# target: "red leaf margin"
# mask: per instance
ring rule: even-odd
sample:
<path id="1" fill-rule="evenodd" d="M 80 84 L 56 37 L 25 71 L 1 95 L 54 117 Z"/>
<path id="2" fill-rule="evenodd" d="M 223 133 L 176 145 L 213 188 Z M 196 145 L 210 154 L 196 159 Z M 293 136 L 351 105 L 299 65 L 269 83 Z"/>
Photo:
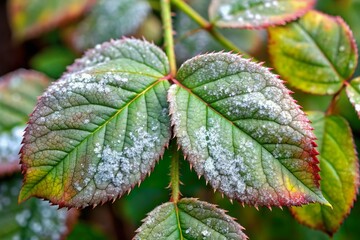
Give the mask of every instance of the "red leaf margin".
<path id="1" fill-rule="evenodd" d="M 317 0 L 301 0 L 309 3 L 308 4 L 308 5 L 295 11 L 295 12 L 287 14 L 283 14 L 285 15 L 283 18 L 276 20 L 271 21 L 271 20 L 266 23 L 263 23 L 259 25 L 243 24 L 243 25 L 235 23 L 225 23 L 221 24 L 219 23 L 213 22 L 214 25 L 221 28 L 226 28 L 247 29 L 267 29 L 265 28 L 281 25 L 285 25 L 289 22 L 296 20 L 300 17 L 301 17 L 309 11 L 314 8 L 316 1 Z M 217 7 L 215 3 L 216 0 L 212 0 L 212 1 L 209 7 L 209 15 L 210 15 L 211 10 Z"/>

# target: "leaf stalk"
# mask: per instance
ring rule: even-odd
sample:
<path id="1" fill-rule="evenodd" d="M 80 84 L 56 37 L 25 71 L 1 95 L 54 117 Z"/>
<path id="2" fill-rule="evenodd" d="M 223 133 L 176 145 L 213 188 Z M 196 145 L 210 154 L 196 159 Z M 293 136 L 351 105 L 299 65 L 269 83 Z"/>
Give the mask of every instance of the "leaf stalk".
<path id="1" fill-rule="evenodd" d="M 161 3 L 161 13 L 164 31 L 164 42 L 166 54 L 169 60 L 170 68 L 170 75 L 175 76 L 177 71 L 175 53 L 174 48 L 173 29 L 172 24 L 171 11 L 170 0 L 161 0 L 160 5 Z"/>
<path id="2" fill-rule="evenodd" d="M 179 201 L 180 195 L 181 194 L 180 191 L 179 187 L 180 185 L 180 175 L 179 156 L 180 154 L 177 148 L 177 144 L 175 143 L 173 144 L 172 145 L 171 154 L 172 154 L 171 158 L 170 175 L 171 180 L 170 181 L 170 187 L 172 192 L 170 201 L 176 203 Z"/>
<path id="3" fill-rule="evenodd" d="M 242 55 L 247 58 L 251 58 L 251 56 L 247 53 L 241 49 L 239 48 L 222 34 L 218 31 L 212 23 L 208 21 L 204 18 L 192 8 L 182 0 L 171 0 L 171 3 L 187 15 L 194 21 L 203 29 L 209 33 L 216 40 L 226 48 L 229 50 L 234 51 L 241 54 Z"/>
<path id="4" fill-rule="evenodd" d="M 334 94 L 328 107 L 325 114 L 328 116 L 333 114 L 335 110 L 336 106 L 336 104 L 337 104 L 340 97 L 340 95 L 342 91 L 346 86 L 346 82 L 341 88 L 342 89 L 340 89 Z"/>

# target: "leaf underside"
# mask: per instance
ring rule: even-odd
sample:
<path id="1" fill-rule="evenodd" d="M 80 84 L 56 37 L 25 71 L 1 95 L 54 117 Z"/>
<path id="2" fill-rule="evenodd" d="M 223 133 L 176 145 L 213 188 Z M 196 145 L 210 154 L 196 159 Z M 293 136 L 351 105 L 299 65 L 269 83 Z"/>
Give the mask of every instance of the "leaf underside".
<path id="1" fill-rule="evenodd" d="M 177 77 L 178 84 L 171 86 L 168 97 L 172 122 L 178 142 L 187 158 L 199 176 L 204 175 L 214 189 L 217 189 L 232 199 L 252 205 L 278 206 L 285 205 L 298 205 L 314 202 L 327 203 L 319 189 L 318 161 L 315 156 L 317 152 L 314 148 L 314 137 L 307 119 L 304 114 L 294 102 L 287 90 L 279 79 L 265 68 L 257 64 L 233 54 L 225 53 L 215 53 L 196 57 L 184 63 L 178 72 Z"/>
<path id="2" fill-rule="evenodd" d="M 137 230 L 138 234 L 134 238 L 134 240 L 149 239 L 156 239 L 160 240 L 164 239 L 168 240 L 189 239 L 217 239 L 221 240 L 232 239 L 236 240 L 247 239 L 247 236 L 242 232 L 243 228 L 232 218 L 226 215 L 223 210 L 217 209 L 215 205 L 189 198 L 184 198 L 177 203 L 169 202 L 162 205 L 153 210 L 144 221 L 144 224 Z"/>
<path id="3" fill-rule="evenodd" d="M 49 83 L 49 79 L 43 75 L 34 71 L 24 70 L 18 70 L 0 78 L 0 111 L 1 115 L 0 120 L 0 176 L 4 174 L 9 174 L 20 170 L 19 159 L 19 152 L 24 129 L 29 116 L 36 102 L 37 98 L 44 90 Z"/>
<path id="4" fill-rule="evenodd" d="M 82 51 L 102 42 L 112 39 L 116 39 L 122 36 L 133 33 L 145 19 L 150 10 L 150 6 L 146 0 L 139 0 L 135 1 L 131 0 L 100 0 L 93 8 L 91 12 L 79 25 L 73 34 L 72 40 L 76 49 Z"/>
<path id="5" fill-rule="evenodd" d="M 21 0 L 10 0 L 8 4 L 8 8 L 10 23 L 15 39 L 21 40 L 31 38 L 37 36 L 62 24 L 73 20 L 77 18 L 87 10 L 96 1 L 92 0 L 69 0 L 65 1 L 61 0 L 44 1 L 38 0 L 29 0 L 25 1 Z"/>
<path id="6" fill-rule="evenodd" d="M 248 0 L 212 0 L 209 10 L 209 16 L 212 22 L 219 27 L 236 28 L 265 28 L 269 26 L 282 25 L 301 16 L 314 6 L 315 2 L 314 0 L 285 0 L 281 1 L 275 0 L 260 0 L 256 1 Z"/>
<path id="7" fill-rule="evenodd" d="M 87 52 L 83 58 L 77 60 L 63 77 L 49 88 L 39 100 L 26 129 L 21 152 L 22 168 L 25 174 L 25 181 L 19 197 L 20 202 L 32 196 L 41 197 L 61 206 L 78 207 L 94 205 L 115 199 L 132 189 L 135 184 L 139 184 L 152 169 L 156 161 L 161 157 L 170 137 L 170 125 L 166 95 L 169 83 L 162 78 L 169 72 L 168 61 L 164 53 L 154 45 L 143 41 L 126 39 L 105 43 Z"/>
<path id="8" fill-rule="evenodd" d="M 360 119 L 360 77 L 358 77 L 354 79 L 346 86 L 346 92 L 348 97 L 350 101 L 354 107 Z"/>
<path id="9" fill-rule="evenodd" d="M 318 204 L 314 204 L 307 206 L 291 208 L 291 211 L 298 221 L 308 226 L 325 232 L 332 236 L 338 229 L 343 221 L 349 213 L 352 206 L 356 198 L 359 180 L 358 160 L 351 130 L 346 120 L 339 116 L 326 116 L 322 113 L 312 111 L 309 115 L 316 136 L 320 154 L 319 156 L 321 172 L 321 188 L 324 195 L 333 207 L 331 208 Z"/>
<path id="10" fill-rule="evenodd" d="M 351 31 L 344 21 L 339 17 L 332 17 L 312 10 L 296 22 L 291 23 L 284 26 L 269 28 L 269 51 L 273 65 L 280 75 L 288 81 L 290 85 L 305 92 L 316 94 L 334 94 L 341 88 L 345 80 L 349 79 L 352 75 L 357 65 L 357 48 Z"/>
<path id="11" fill-rule="evenodd" d="M 43 201 L 39 199 L 32 199 L 20 205 L 17 202 L 17 198 L 21 185 L 21 179 L 18 175 L 11 178 L 5 178 L 0 181 L 0 239 L 55 239 L 63 239 L 69 232 L 78 215 L 77 210 L 72 210 L 68 211 L 65 209 L 58 210 L 56 206 L 50 206 L 48 202 Z"/>

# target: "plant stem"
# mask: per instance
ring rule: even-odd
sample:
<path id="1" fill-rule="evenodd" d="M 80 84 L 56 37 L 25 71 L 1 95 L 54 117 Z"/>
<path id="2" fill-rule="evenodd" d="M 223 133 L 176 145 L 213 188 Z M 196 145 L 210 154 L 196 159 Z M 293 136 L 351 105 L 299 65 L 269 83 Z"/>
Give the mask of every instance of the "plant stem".
<path id="1" fill-rule="evenodd" d="M 173 78 L 176 74 L 177 69 L 176 68 L 176 61 L 174 49 L 173 30 L 172 24 L 171 13 L 170 0 L 161 0 L 161 10 L 162 20 L 164 28 L 164 36 L 165 48 L 167 56 L 169 60 L 170 68 L 170 73 Z"/>
<path id="2" fill-rule="evenodd" d="M 171 3 L 182 11 L 186 14 L 205 30 L 210 34 L 212 35 L 214 39 L 215 39 L 226 48 L 229 50 L 232 50 L 237 52 L 241 54 L 245 57 L 250 58 L 251 56 L 244 51 L 239 48 L 218 31 L 216 29 L 213 24 L 208 21 L 205 19 L 198 13 L 182 0 L 171 0 Z"/>
<path id="3" fill-rule="evenodd" d="M 345 84 L 334 94 L 328 107 L 326 111 L 326 115 L 330 115 L 333 114 L 334 111 L 338 100 L 342 91 L 346 86 L 346 81 Z"/>
<path id="4" fill-rule="evenodd" d="M 180 191 L 179 187 L 180 183 L 180 179 L 179 159 L 179 152 L 177 148 L 177 144 L 173 142 L 171 152 L 172 156 L 171 157 L 170 176 L 171 178 L 170 183 L 170 187 L 172 191 L 170 201 L 177 203 L 179 199 L 180 195 Z"/>

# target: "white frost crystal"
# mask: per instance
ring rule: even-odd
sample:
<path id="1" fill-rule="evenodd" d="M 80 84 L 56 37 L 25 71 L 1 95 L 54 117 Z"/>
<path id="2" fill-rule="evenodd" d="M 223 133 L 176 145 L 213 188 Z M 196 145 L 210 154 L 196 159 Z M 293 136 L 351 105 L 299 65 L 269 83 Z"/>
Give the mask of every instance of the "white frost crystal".
<path id="1" fill-rule="evenodd" d="M 213 188 L 241 202 L 256 205 L 295 205 L 307 203 L 313 201 L 325 201 L 319 189 L 314 144 L 315 137 L 312 131 L 308 120 L 292 98 L 280 79 L 266 68 L 234 54 L 224 53 L 215 53 L 198 56 L 185 62 L 179 70 L 176 79 L 182 84 L 171 86 L 169 93 L 170 111 L 176 137 L 187 158 L 199 176 L 203 175 Z"/>
<path id="2" fill-rule="evenodd" d="M 31 199 L 26 202 L 19 205 L 17 202 L 17 198 L 20 190 L 21 183 L 20 179 L 3 180 L 0 184 L 0 215 L 8 220 L 2 224 L 1 228 L 6 228 L 10 227 L 14 230 L 4 239 L 17 239 L 20 233 L 23 239 L 46 239 L 57 240 L 61 238 L 68 230 L 66 223 L 69 212 L 65 209 L 59 209 L 55 206 L 51 206 L 48 202 L 43 201 L 39 199 Z M 3 237 L 0 230 L 0 239 L 3 239 Z"/>

